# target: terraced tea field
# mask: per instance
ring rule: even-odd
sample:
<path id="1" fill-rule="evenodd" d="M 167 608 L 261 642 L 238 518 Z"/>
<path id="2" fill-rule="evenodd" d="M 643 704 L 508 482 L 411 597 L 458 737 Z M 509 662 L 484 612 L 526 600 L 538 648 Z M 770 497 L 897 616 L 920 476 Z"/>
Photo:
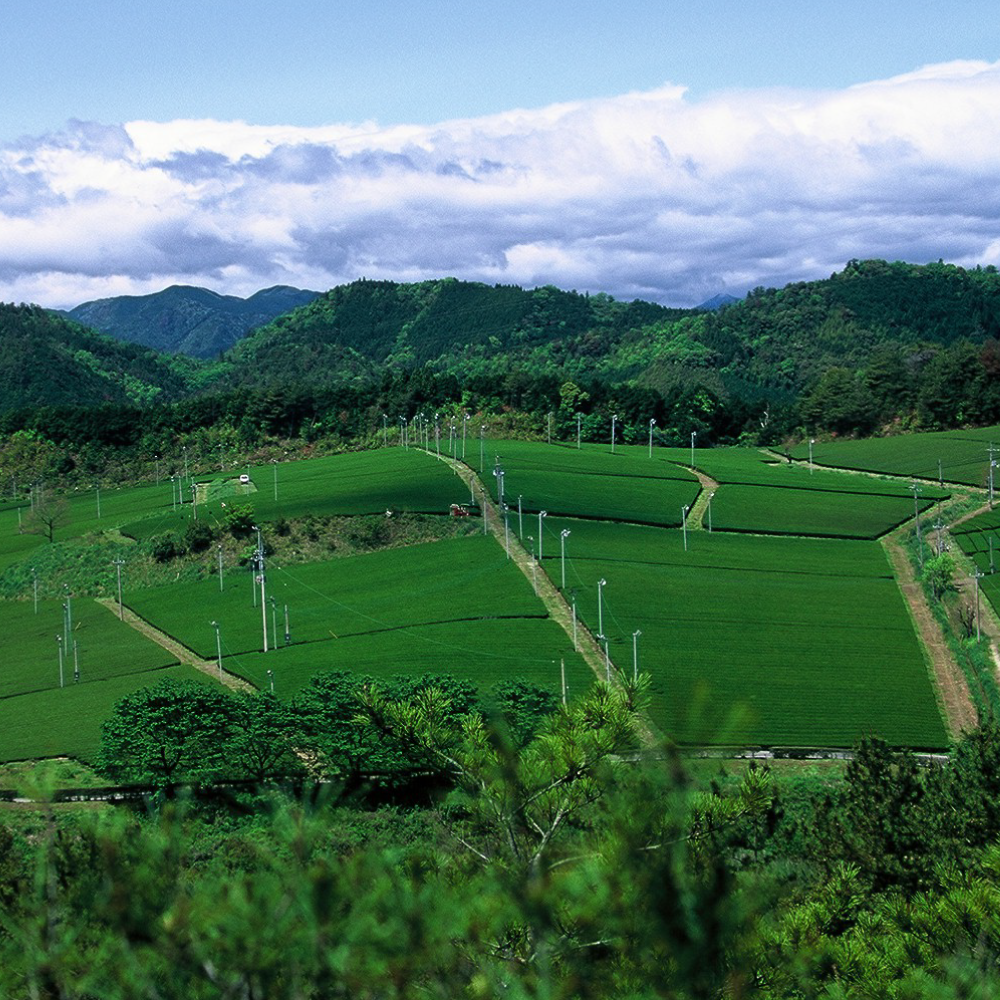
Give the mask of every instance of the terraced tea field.
<path id="1" fill-rule="evenodd" d="M 880 546 L 864 542 L 753 537 L 691 531 L 687 553 L 677 531 L 574 520 L 555 520 L 553 530 L 568 529 L 567 587 L 588 627 L 596 634 L 602 623 L 614 661 L 627 670 L 632 666 L 632 633 L 639 629 L 639 664 L 653 676 L 654 717 L 668 731 L 690 742 L 783 745 L 849 745 L 870 730 L 904 746 L 941 747 L 946 737 L 922 653 L 889 566 Z M 560 582 L 561 561 L 557 554 L 542 561 L 552 580 Z M 599 614 L 598 580 L 605 580 Z"/>
<path id="2" fill-rule="evenodd" d="M 484 483 L 496 497 L 495 461 L 503 470 L 510 532 L 531 549 L 544 548 L 543 568 L 557 585 L 561 582 L 560 532 L 567 529 L 567 585 L 587 626 L 598 632 L 597 581 L 605 578 L 601 620 L 614 661 L 630 669 L 633 631 L 640 630 L 639 663 L 653 675 L 653 714 L 666 731 L 688 742 L 845 746 L 872 730 L 901 745 L 938 748 L 946 739 L 923 656 L 882 549 L 869 541 L 913 515 L 913 500 L 907 483 L 788 465 L 753 450 L 696 448 L 694 467 L 716 481 L 709 533 L 692 520 L 685 552 L 680 510 L 696 506 L 703 525 L 709 510 L 687 449 L 584 446 L 490 440 L 484 450 Z M 226 669 L 288 697 L 318 671 L 344 668 L 379 677 L 408 672 L 449 672 L 487 686 L 502 678 L 523 678 L 557 689 L 563 659 L 571 692 L 590 684 L 593 676 L 520 572 L 492 536 L 472 536 L 302 565 L 268 561 L 266 607 L 247 569 L 193 582 L 125 592 L 125 604 L 210 662 L 216 655 L 216 621 Z M 101 720 L 119 695 L 168 672 L 188 675 L 163 651 L 90 600 L 73 602 L 81 655 L 81 683 L 59 690 L 55 637 L 61 622 L 60 602 L 45 602 L 36 622 L 30 602 L 6 602 L 0 608 L 8 669 L 0 683 L 0 758 L 94 751 Z M 275 519 L 380 513 L 388 509 L 446 514 L 450 504 L 468 502 L 470 493 L 444 462 L 413 449 L 392 448 L 199 477 L 199 517 L 221 526 L 227 504 L 249 502 L 266 538 Z M 116 527 L 140 540 L 183 526 L 194 511 L 176 508 L 171 483 L 101 492 L 101 520 L 97 520 L 96 492 L 71 498 L 72 522 L 56 538 Z M 17 512 L 8 504 L 0 510 L 0 566 L 27 566 L 40 537 L 17 534 Z M 921 507 L 946 494 L 925 484 Z M 478 465 L 478 449 L 469 444 L 469 464 Z M 283 643 L 287 604 L 291 645 Z M 261 652 L 265 619 L 271 648 Z"/>
<path id="3" fill-rule="evenodd" d="M 997 445 L 996 455 L 1000 458 L 1000 426 L 971 430 L 921 433 L 874 439 L 818 442 L 813 447 L 814 461 L 820 465 L 936 480 L 941 476 L 944 481 L 981 487 L 986 484 L 989 470 L 989 446 L 991 442 Z M 802 460 L 808 460 L 808 443 L 793 449 L 793 457 Z"/>

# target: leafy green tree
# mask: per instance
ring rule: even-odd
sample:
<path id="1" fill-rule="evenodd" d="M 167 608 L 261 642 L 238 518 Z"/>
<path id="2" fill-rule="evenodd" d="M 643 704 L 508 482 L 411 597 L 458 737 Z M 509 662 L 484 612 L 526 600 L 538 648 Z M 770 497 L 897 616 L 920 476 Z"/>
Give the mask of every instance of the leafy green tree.
<path id="1" fill-rule="evenodd" d="M 112 780 L 124 782 L 171 784 L 181 781 L 196 781 L 214 777 L 224 770 L 224 748 L 233 726 L 233 701 L 229 695 L 207 683 L 166 679 L 153 686 L 141 689 L 121 699 L 102 727 L 102 739 L 97 768 Z"/>
<path id="2" fill-rule="evenodd" d="M 924 580 L 931 589 L 935 598 L 939 599 L 946 593 L 954 589 L 954 583 L 955 565 L 953 557 L 947 553 L 942 553 L 926 560 L 922 574 Z"/>
<path id="3" fill-rule="evenodd" d="M 303 764 L 297 752 L 303 741 L 297 725 L 297 717 L 293 709 L 268 692 L 237 692 L 232 699 L 229 735 L 223 753 L 226 772 L 234 776 L 247 776 L 260 782 L 303 772 Z"/>

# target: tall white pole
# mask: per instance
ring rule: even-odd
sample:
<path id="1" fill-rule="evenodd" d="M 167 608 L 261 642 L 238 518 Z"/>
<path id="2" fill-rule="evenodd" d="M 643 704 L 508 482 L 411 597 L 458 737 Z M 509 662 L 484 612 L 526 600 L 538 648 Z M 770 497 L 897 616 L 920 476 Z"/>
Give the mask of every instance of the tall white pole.
<path id="1" fill-rule="evenodd" d="M 58 648 L 59 682 L 60 689 L 64 687 L 64 660 L 63 637 L 57 634 L 56 636 Z"/>
<path id="2" fill-rule="evenodd" d="M 519 534 L 519 538 L 523 538 L 523 526 L 522 495 L 518 495 Z"/>
<path id="3" fill-rule="evenodd" d="M 692 469 L 695 465 L 695 442 L 697 435 L 697 431 L 691 431 L 691 463 Z"/>
<path id="4" fill-rule="evenodd" d="M 117 586 L 119 610 L 119 614 L 120 620 L 123 620 L 122 582 L 121 575 L 122 565 L 124 564 L 124 560 L 120 558 L 113 560 L 117 570 Z"/>
<path id="5" fill-rule="evenodd" d="M 682 527 L 684 543 L 684 551 L 688 550 L 686 527 L 686 516 L 689 509 L 687 505 L 682 508 Z"/>
<path id="6" fill-rule="evenodd" d="M 216 635 L 217 645 L 217 658 L 219 679 L 222 680 L 223 676 L 223 671 L 221 647 L 221 642 L 220 627 L 217 622 L 213 620 L 210 624 L 214 627 Z"/>
<path id="7" fill-rule="evenodd" d="M 577 447 L 579 451 L 581 447 L 581 426 L 582 414 L 578 412 L 576 415 L 577 427 Z"/>
<path id="8" fill-rule="evenodd" d="M 603 588 L 606 584 L 606 580 L 602 577 L 598 582 L 598 617 L 599 633 L 603 633 Z"/>
<path id="9" fill-rule="evenodd" d="M 611 451 L 613 455 L 615 451 L 616 424 L 617 418 L 617 414 L 613 414 L 612 418 L 611 441 Z"/>
<path id="10" fill-rule="evenodd" d="M 562 588 L 565 592 L 566 586 L 566 562 L 565 543 L 566 539 L 572 532 L 568 529 L 563 529 L 560 536 L 561 544 L 561 576 Z"/>
<path id="11" fill-rule="evenodd" d="M 651 418 L 649 421 L 649 457 L 651 460 L 652 456 L 653 430 L 656 423 L 655 419 Z"/>
<path id="12" fill-rule="evenodd" d="M 538 527 L 539 535 L 538 556 L 540 562 L 543 557 L 543 520 L 547 515 L 547 511 L 541 510 L 538 514 Z"/>
<path id="13" fill-rule="evenodd" d="M 710 492 L 708 498 L 707 512 L 708 514 L 708 532 L 712 533 L 712 500 L 714 497 L 714 492 Z"/>
<path id="14" fill-rule="evenodd" d="M 572 600 L 572 613 L 573 635 L 573 639 L 574 651 L 578 651 L 577 630 L 576 596 L 574 592 Z"/>
<path id="15" fill-rule="evenodd" d="M 636 630 L 633 634 L 633 680 L 636 682 L 638 675 L 637 638 L 642 634 L 640 630 Z"/>

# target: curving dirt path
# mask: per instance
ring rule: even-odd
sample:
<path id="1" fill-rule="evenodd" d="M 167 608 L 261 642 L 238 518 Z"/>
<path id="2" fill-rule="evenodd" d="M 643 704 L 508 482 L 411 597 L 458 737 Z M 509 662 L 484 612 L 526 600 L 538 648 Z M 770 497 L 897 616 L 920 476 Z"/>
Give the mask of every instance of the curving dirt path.
<path id="1" fill-rule="evenodd" d="M 712 496 L 718 489 L 720 484 L 706 474 L 691 466 L 683 465 L 682 467 L 696 476 L 700 484 L 700 491 L 688 514 L 687 521 L 688 528 L 694 530 L 700 530 L 704 528 L 704 516 Z"/>
<path id="2" fill-rule="evenodd" d="M 145 637 L 159 645 L 185 665 L 191 666 L 227 687 L 234 690 L 256 691 L 254 687 L 243 679 L 223 669 L 221 676 L 216 661 L 203 659 L 195 652 L 144 620 L 129 608 L 124 605 L 122 620 Z M 118 618 L 119 614 L 118 602 L 112 598 L 97 598 L 96 602 L 105 607 Z"/>

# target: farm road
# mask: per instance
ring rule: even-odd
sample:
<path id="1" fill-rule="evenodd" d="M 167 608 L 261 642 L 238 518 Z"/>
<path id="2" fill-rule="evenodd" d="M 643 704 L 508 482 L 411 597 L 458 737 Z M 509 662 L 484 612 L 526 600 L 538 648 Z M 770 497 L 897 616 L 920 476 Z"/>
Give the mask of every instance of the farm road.
<path id="1" fill-rule="evenodd" d="M 918 636 L 930 660 L 936 687 L 940 695 L 949 734 L 956 737 L 965 731 L 975 728 L 978 723 L 978 714 L 971 697 L 965 677 L 948 648 L 943 632 L 928 604 L 923 590 L 900 540 L 901 533 L 909 529 L 904 526 L 883 537 L 882 544 L 889 558 L 898 585 L 909 610 Z"/>
<path id="2" fill-rule="evenodd" d="M 698 478 L 700 485 L 700 491 L 691 509 L 687 519 L 688 528 L 698 530 L 704 527 L 703 520 L 711 497 L 719 487 L 719 483 L 704 473 L 695 468 L 686 465 L 681 467 L 693 473 Z"/>
<path id="3" fill-rule="evenodd" d="M 217 680 L 220 680 L 217 662 L 203 659 L 193 651 L 165 633 L 157 629 L 126 606 L 123 606 L 123 620 L 128 625 L 175 656 L 180 663 L 191 666 Z M 223 669 L 221 683 L 230 689 L 250 691 L 255 690 L 249 683 Z M 99 598 L 95 600 L 118 617 L 119 611 L 117 601 L 112 598 Z"/>
<path id="4" fill-rule="evenodd" d="M 487 527 L 502 548 L 509 543 L 510 556 L 525 576 L 533 585 L 549 614 L 564 630 L 572 640 L 573 634 L 573 615 L 571 607 L 558 589 L 541 569 L 533 565 L 534 560 L 512 532 L 506 539 L 502 518 L 475 472 L 467 465 L 443 454 L 437 457 L 450 466 L 455 473 L 478 498 L 486 512 Z M 577 643 L 579 651 L 596 676 L 602 680 L 606 680 L 605 652 L 594 637 L 578 618 L 577 623 Z"/>

